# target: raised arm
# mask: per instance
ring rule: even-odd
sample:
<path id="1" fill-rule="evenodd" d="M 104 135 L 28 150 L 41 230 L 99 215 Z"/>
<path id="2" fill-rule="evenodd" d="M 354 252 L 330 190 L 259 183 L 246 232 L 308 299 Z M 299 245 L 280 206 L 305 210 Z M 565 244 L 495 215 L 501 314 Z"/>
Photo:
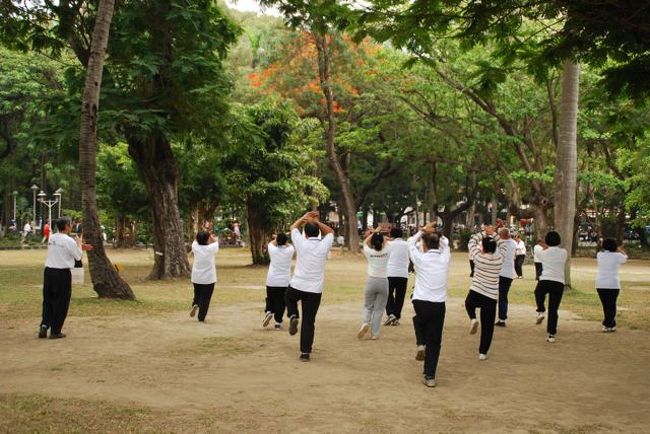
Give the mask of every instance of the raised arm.
<path id="1" fill-rule="evenodd" d="M 300 229 L 304 224 L 308 222 L 312 213 L 308 212 L 309 213 L 306 213 L 295 221 L 290 227 L 290 230 L 296 229 Z"/>

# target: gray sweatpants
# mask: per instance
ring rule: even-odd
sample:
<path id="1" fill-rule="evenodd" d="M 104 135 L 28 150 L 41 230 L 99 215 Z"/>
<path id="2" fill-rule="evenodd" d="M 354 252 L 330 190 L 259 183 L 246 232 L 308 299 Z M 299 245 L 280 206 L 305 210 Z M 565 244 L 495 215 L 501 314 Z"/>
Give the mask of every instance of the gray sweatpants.
<path id="1" fill-rule="evenodd" d="M 370 277 L 369 275 L 365 289 L 364 314 L 363 322 L 371 325 L 371 332 L 372 336 L 379 336 L 382 316 L 387 303 L 389 287 L 387 278 Z"/>

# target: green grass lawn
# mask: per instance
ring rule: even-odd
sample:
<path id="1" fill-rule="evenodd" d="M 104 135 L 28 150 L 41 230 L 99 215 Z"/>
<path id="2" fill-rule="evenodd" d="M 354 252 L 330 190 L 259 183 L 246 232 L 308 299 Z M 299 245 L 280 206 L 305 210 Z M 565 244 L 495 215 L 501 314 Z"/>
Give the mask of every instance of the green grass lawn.
<path id="1" fill-rule="evenodd" d="M 134 302 L 98 299 L 91 286 L 87 268 L 85 285 L 74 287 L 69 315 L 78 317 L 116 315 L 157 315 L 189 308 L 192 292 L 189 278 L 164 281 L 150 281 L 146 279 L 153 262 L 151 250 L 108 250 L 110 259 L 120 266 L 122 275 L 132 287 L 138 299 Z M 38 318 L 40 314 L 42 275 L 46 250 L 24 250 L 20 251 L 0 251 L 0 312 L 4 319 Z M 217 258 L 218 285 L 213 299 L 215 303 L 228 304 L 248 302 L 263 302 L 266 267 L 250 266 L 250 254 L 246 249 L 221 249 Z M 631 260 L 621 269 L 623 289 L 619 301 L 618 323 L 623 327 L 650 330 L 650 323 L 646 320 L 650 313 L 650 261 Z M 366 277 L 365 258 L 341 254 L 335 249 L 328 264 L 323 303 L 342 303 L 360 300 Z M 591 258 L 574 258 L 572 272 L 574 289 L 566 292 L 560 309 L 570 310 L 587 320 L 600 320 L 602 315 L 600 303 L 593 286 L 596 272 L 596 261 Z M 450 297 L 465 297 L 469 283 L 466 253 L 454 253 L 449 282 Z M 534 273 L 532 265 L 525 265 L 525 280 L 514 280 L 510 295 L 510 303 L 534 306 L 533 291 L 536 283 L 531 277 Z"/>

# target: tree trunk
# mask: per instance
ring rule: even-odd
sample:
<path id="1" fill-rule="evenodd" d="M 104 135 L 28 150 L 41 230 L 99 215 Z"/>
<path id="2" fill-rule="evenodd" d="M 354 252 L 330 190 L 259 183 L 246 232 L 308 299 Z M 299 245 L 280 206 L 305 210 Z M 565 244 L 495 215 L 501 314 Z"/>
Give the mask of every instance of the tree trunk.
<path id="1" fill-rule="evenodd" d="M 247 201 L 247 218 L 250 242 L 250 248 L 252 256 L 253 264 L 258 265 L 264 265 L 269 263 L 270 259 L 268 255 L 264 250 L 264 245 L 268 238 L 270 238 L 270 234 L 264 227 L 264 210 L 260 208 L 254 198 L 249 197 Z"/>
<path id="2" fill-rule="evenodd" d="M 81 111 L 79 149 L 79 166 L 82 197 L 83 219 L 83 234 L 86 241 L 94 247 L 88 254 L 90 274 L 94 289 L 100 297 L 128 299 L 135 300 L 135 296 L 128 284 L 122 280 L 106 255 L 96 205 L 96 162 L 97 128 L 99 109 L 99 97 L 102 79 L 103 66 L 114 7 L 114 0 L 100 0 L 91 43 L 90 55 L 86 71 L 86 76 Z"/>
<path id="3" fill-rule="evenodd" d="M 565 271 L 566 286 L 571 287 L 570 266 L 571 262 L 570 255 L 573 243 L 573 229 L 576 206 L 577 148 L 576 140 L 577 134 L 577 123 L 579 88 L 579 66 L 569 60 L 565 60 L 563 67 L 561 107 L 559 122 L 560 127 L 559 144 L 556 157 L 554 215 L 555 230 L 560 234 L 562 241 L 561 246 L 565 248 L 569 255 L 566 262 Z"/>
<path id="4" fill-rule="evenodd" d="M 346 238 L 346 242 L 350 252 L 354 253 L 358 253 L 360 247 L 358 229 L 358 222 L 354 197 L 351 188 L 349 178 L 341 166 L 338 158 L 335 141 L 336 125 L 336 121 L 334 109 L 334 95 L 331 87 L 329 45 L 326 35 L 317 32 L 313 32 L 313 36 L 317 50 L 319 77 L 321 90 L 325 98 L 325 113 L 327 117 L 326 142 L 328 160 L 333 170 L 340 185 L 343 202 L 343 212 L 345 215 L 348 229 Z"/>
<path id="5" fill-rule="evenodd" d="M 179 175 L 178 166 L 168 139 L 161 135 L 147 137 L 143 139 L 132 137 L 128 138 L 129 153 L 136 163 L 140 175 L 146 187 L 152 215 L 152 224 L 154 251 L 154 265 L 148 279 L 163 279 L 190 276 L 190 268 L 185 247 L 183 226 L 178 207 L 177 190 Z"/>

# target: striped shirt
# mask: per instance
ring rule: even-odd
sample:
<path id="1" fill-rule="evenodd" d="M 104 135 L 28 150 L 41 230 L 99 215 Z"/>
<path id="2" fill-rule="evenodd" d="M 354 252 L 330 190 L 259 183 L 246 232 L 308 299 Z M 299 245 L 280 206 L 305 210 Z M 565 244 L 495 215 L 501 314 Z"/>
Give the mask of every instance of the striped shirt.
<path id="1" fill-rule="evenodd" d="M 498 299 L 499 275 L 503 265 L 507 247 L 507 243 L 499 243 L 498 249 L 494 254 L 486 253 L 481 253 L 480 245 L 483 238 L 483 234 L 479 233 L 471 236 L 468 246 L 471 258 L 475 264 L 475 269 L 470 288 L 470 291 L 474 291 L 492 299 Z M 492 238 L 497 241 L 498 235 Z"/>

